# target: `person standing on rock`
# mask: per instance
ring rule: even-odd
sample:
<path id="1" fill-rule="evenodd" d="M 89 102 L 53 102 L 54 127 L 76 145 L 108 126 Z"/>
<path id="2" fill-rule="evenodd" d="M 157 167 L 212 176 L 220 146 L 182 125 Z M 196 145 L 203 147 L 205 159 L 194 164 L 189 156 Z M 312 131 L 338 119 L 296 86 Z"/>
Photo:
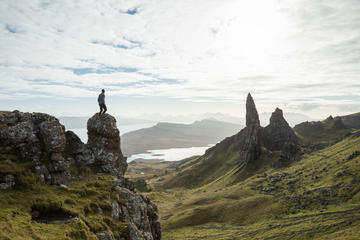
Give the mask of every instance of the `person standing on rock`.
<path id="1" fill-rule="evenodd" d="M 104 114 L 105 114 L 105 113 L 107 110 L 107 108 L 105 104 L 105 91 L 103 88 L 101 94 L 99 94 L 98 98 L 99 108 L 100 106 L 100 111 L 99 115 Z"/>

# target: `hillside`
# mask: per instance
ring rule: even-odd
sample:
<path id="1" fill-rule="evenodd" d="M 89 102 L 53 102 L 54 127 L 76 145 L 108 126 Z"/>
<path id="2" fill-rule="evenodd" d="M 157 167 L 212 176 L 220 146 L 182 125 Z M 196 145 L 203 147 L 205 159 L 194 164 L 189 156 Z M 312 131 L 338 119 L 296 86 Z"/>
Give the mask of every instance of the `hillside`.
<path id="1" fill-rule="evenodd" d="M 125 154 L 129 155 L 139 153 L 143 153 L 148 150 L 159 149 L 164 149 L 176 147 L 195 147 L 206 146 L 217 142 L 224 138 L 237 132 L 242 128 L 240 125 L 219 121 L 212 119 L 206 119 L 201 121 L 197 121 L 191 124 L 160 123 L 150 128 L 146 128 L 131 132 L 122 135 L 122 148 Z"/>
<path id="2" fill-rule="evenodd" d="M 348 115 L 344 116 L 341 116 L 341 118 L 343 122 L 347 127 L 351 128 L 360 129 L 360 113 L 356 113 Z"/>
<path id="3" fill-rule="evenodd" d="M 162 185 L 162 178 L 173 177 L 171 174 L 152 179 L 150 182 L 152 186 L 157 186 L 158 191 L 147 194 L 159 206 L 164 234 L 164 239 L 292 239 L 358 239 L 360 235 L 360 189 L 359 185 L 360 177 L 360 133 L 356 132 L 349 137 L 334 145 L 313 153 L 303 155 L 302 159 L 285 168 L 277 169 L 265 166 L 262 172 L 254 173 L 245 179 L 234 182 L 236 171 L 230 171 L 226 174 L 207 184 L 191 189 L 182 187 L 168 188 Z"/>
<path id="4" fill-rule="evenodd" d="M 307 239 L 360 239 L 360 186 L 360 131 L 352 132 L 346 137 L 319 150 L 300 147 L 299 140 L 284 118 L 279 108 L 272 114 L 269 126 L 261 127 L 253 100 L 249 94 L 247 102 L 247 126 L 237 134 L 222 141 L 209 150 L 202 156 L 194 157 L 171 166 L 162 166 L 158 176 L 147 175 L 147 181 L 153 191 L 146 194 L 158 205 L 165 239 Z M 333 120 L 327 119 L 325 123 L 330 124 Z M 337 139 L 342 137 L 338 134 Z"/>
<path id="5" fill-rule="evenodd" d="M 225 139 L 211 148 L 207 150 L 205 154 L 190 164 L 175 176 L 169 180 L 165 182 L 165 186 L 170 187 L 180 186 L 191 187 L 196 187 L 208 183 L 233 171 L 234 175 L 234 182 L 238 178 L 243 178 L 248 175 L 258 171 L 259 167 L 268 166 L 273 164 L 282 165 L 288 164 L 287 161 L 292 161 L 296 159 L 297 139 L 293 131 L 284 118 L 281 110 L 277 108 L 273 113 L 270 120 L 270 124 L 266 128 L 261 127 L 258 114 L 252 97 L 249 94 L 247 101 L 246 127 L 236 134 Z M 289 153 L 290 149 L 295 149 L 294 157 Z M 280 158 L 280 151 L 283 155 L 288 154 L 288 156 Z"/>
<path id="6" fill-rule="evenodd" d="M 87 121 L 88 141 L 85 145 L 72 131 L 66 131 L 57 118 L 43 113 L 23 113 L 15 110 L 14 112 L 0 112 L 0 239 L 12 240 L 19 239 L 75 239 L 84 240 L 88 239 L 157 240 L 161 239 L 161 231 L 156 206 L 146 197 L 135 190 L 133 183 L 124 177 L 127 165 L 120 148 L 120 138 L 115 118 L 108 114 L 100 115 L 96 114 Z"/>
<path id="7" fill-rule="evenodd" d="M 301 143 L 306 146 L 310 146 L 316 148 L 322 148 L 335 142 L 349 134 L 351 132 L 351 128 L 345 125 L 341 117 L 335 117 L 329 116 L 326 120 L 320 121 L 306 122 L 299 124 L 294 127 L 295 132 L 297 135 Z"/>

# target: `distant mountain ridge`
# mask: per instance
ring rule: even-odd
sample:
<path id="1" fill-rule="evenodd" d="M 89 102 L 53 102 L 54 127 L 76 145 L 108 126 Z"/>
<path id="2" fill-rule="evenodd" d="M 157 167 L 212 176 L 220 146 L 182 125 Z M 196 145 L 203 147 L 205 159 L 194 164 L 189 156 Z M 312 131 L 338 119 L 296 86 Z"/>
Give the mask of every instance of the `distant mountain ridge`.
<path id="1" fill-rule="evenodd" d="M 191 124 L 185 124 L 169 123 L 163 122 L 149 128 L 146 128 L 131 132 L 122 135 L 122 147 L 126 155 L 146 152 L 148 150 L 173 148 L 178 147 L 198 147 L 205 146 L 216 143 L 227 136 L 232 135 L 239 131 L 244 126 L 243 125 L 224 122 L 213 119 L 204 119 L 206 120 L 196 121 Z"/>

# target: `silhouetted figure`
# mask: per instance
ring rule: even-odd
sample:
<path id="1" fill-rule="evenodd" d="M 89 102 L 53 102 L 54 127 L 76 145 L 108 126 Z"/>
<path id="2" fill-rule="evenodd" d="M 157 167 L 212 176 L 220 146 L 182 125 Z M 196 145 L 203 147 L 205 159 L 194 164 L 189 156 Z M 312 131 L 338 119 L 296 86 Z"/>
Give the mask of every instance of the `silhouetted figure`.
<path id="1" fill-rule="evenodd" d="M 105 114 L 105 113 L 107 110 L 107 108 L 105 104 L 105 91 L 106 90 L 102 89 L 102 93 L 100 94 L 99 94 L 98 98 L 99 108 L 100 106 L 100 111 L 99 115 L 104 114 Z"/>

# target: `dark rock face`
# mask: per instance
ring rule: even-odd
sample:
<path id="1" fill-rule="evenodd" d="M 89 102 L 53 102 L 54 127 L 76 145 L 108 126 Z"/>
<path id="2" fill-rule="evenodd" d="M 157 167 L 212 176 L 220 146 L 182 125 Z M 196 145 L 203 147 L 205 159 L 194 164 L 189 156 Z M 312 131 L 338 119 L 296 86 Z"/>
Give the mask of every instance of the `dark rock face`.
<path id="1" fill-rule="evenodd" d="M 120 148 L 120 138 L 119 131 L 116 125 L 116 119 L 112 116 L 108 114 L 100 115 L 96 114 L 91 118 L 87 121 L 88 137 L 88 144 L 89 149 L 93 152 L 95 159 L 95 164 L 99 166 L 103 172 L 110 173 L 113 175 L 119 174 L 124 175 L 127 167 L 126 159 L 124 158 Z"/>
<path id="2" fill-rule="evenodd" d="M 80 139 L 73 132 L 69 131 L 66 132 L 66 151 L 67 157 L 77 164 L 83 171 L 87 172 L 91 171 L 108 173 L 114 176 L 123 176 L 127 167 L 126 159 L 124 158 L 120 148 L 120 140 L 119 131 L 116 125 L 116 119 L 112 116 L 108 114 L 100 115 L 96 114 L 89 119 L 87 124 L 88 132 L 88 143 L 86 144 L 82 143 Z"/>
<path id="3" fill-rule="evenodd" d="M 253 99 L 250 93 L 249 93 L 247 97 L 246 106 L 246 126 L 248 126 L 255 125 L 260 126 L 260 123 L 258 113 L 256 109 L 256 107 Z"/>
<path id="4" fill-rule="evenodd" d="M 299 145 L 292 142 L 286 142 L 283 146 L 282 150 L 281 150 L 279 159 L 276 160 L 273 165 L 276 168 L 285 167 L 294 162 L 300 159 L 300 155 L 301 149 Z"/>
<path id="5" fill-rule="evenodd" d="M 261 154 L 261 133 L 262 129 L 260 126 L 256 125 L 252 125 L 245 128 L 238 133 L 236 141 L 237 143 L 237 148 L 240 152 L 240 157 L 239 162 L 241 163 L 245 162 L 246 163 L 256 160 Z"/>
<path id="6" fill-rule="evenodd" d="M 273 150 L 278 150 L 282 149 L 286 142 L 287 143 L 292 143 L 296 144 L 298 143 L 297 138 L 293 130 L 289 125 L 285 119 L 284 119 L 282 110 L 278 108 L 276 108 L 275 112 L 273 112 L 271 117 L 270 120 L 270 124 L 266 127 L 264 129 L 264 144 L 268 149 Z"/>
<path id="7" fill-rule="evenodd" d="M 121 217 L 126 221 L 130 222 L 129 228 L 130 232 L 130 239 L 155 239 L 153 240 L 161 239 L 161 231 L 160 222 L 159 218 L 157 214 L 157 206 L 150 201 L 147 197 L 140 194 L 132 191 L 126 187 L 126 179 L 120 179 L 112 185 L 117 194 L 120 199 L 125 199 L 125 203 L 121 206 L 116 205 L 118 204 L 113 204 L 112 211 L 112 217 L 115 219 Z"/>
<path id="8" fill-rule="evenodd" d="M 64 126 L 60 124 L 57 118 L 43 113 L 22 113 L 18 111 L 3 113 L 0 119 L 0 123 L 2 126 L 0 129 L 0 144 L 1 148 L 9 147 L 17 151 L 22 161 L 33 162 L 42 179 L 47 183 L 56 184 L 66 183 L 70 178 L 69 163 L 64 157 L 65 142 L 66 142 Z"/>
<path id="9" fill-rule="evenodd" d="M 70 170 L 70 165 L 73 164 L 83 171 L 91 171 L 109 173 L 115 176 L 123 176 L 127 167 L 126 159 L 123 156 L 120 147 L 120 140 L 119 131 L 116 126 L 116 122 L 115 118 L 107 114 L 99 116 L 96 113 L 88 122 L 88 144 L 84 144 L 73 132 L 69 131 L 65 132 L 65 128 L 55 117 L 41 113 L 22 113 L 18 111 L 2 113 L 0 119 L 0 138 L 1 148 L 9 147 L 14 149 L 18 154 L 21 160 L 25 162 L 33 162 L 35 166 L 35 170 L 39 173 L 44 182 L 52 184 L 65 184 L 71 179 Z"/>

